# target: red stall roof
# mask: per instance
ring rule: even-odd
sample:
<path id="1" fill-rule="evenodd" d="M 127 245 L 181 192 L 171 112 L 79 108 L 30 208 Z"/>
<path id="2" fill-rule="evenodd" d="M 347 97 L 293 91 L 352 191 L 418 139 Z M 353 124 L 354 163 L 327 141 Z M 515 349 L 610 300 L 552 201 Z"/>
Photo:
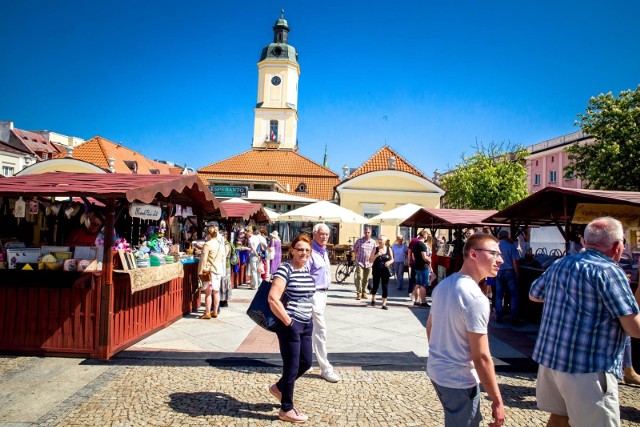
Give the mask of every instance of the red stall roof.
<path id="1" fill-rule="evenodd" d="M 239 202 L 238 203 L 232 202 L 224 202 L 220 204 L 220 213 L 223 218 L 241 218 L 248 221 L 252 217 L 257 222 L 270 222 L 268 214 L 264 210 L 261 204 L 257 203 Z"/>
<path id="2" fill-rule="evenodd" d="M 195 207 L 206 213 L 214 213 L 219 207 L 219 202 L 205 185 L 194 175 L 145 175 L 80 173 L 60 172 L 49 172 L 49 173 L 11 177 L 0 180 L 0 196 L 11 197 L 32 197 L 37 196 L 46 197 L 50 196 L 63 197 L 91 197 L 103 201 L 110 198 L 125 199 L 129 202 L 151 203 L 155 200 Z"/>
<path id="3" fill-rule="evenodd" d="M 489 224 L 483 223 L 484 219 L 498 212 L 497 210 L 473 210 L 451 209 L 421 208 L 399 225 L 405 226 L 420 227 L 428 227 L 433 229 L 442 228 L 468 227 L 489 225 L 490 226 L 495 224 Z"/>

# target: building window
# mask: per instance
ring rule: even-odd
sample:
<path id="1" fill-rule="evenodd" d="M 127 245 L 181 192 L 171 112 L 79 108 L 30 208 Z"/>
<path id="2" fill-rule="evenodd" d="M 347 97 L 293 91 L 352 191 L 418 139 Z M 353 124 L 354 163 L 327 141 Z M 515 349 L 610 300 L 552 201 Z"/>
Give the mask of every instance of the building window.
<path id="1" fill-rule="evenodd" d="M 272 141 L 278 141 L 278 121 L 276 120 L 271 120 L 270 123 L 270 129 L 269 140 Z"/>
<path id="2" fill-rule="evenodd" d="M 534 177 L 534 181 L 533 185 L 538 186 L 540 185 L 540 174 L 535 174 Z"/>
<path id="3" fill-rule="evenodd" d="M 570 181 L 568 180 L 572 180 L 574 179 L 574 175 L 573 172 L 567 172 L 566 177 L 565 175 L 565 180 Z"/>
<path id="4" fill-rule="evenodd" d="M 555 183 L 557 180 L 557 172 L 554 170 L 553 170 L 549 172 L 549 183 Z"/>
<path id="5" fill-rule="evenodd" d="M 8 177 L 13 176 L 14 172 L 14 167 L 12 166 L 3 165 L 2 168 L 2 175 L 5 175 L 3 176 Z"/>
<path id="6" fill-rule="evenodd" d="M 535 166 L 538 166 L 538 160 L 535 161 Z"/>
<path id="7" fill-rule="evenodd" d="M 43 161 L 48 159 L 48 153 L 44 152 L 42 155 L 42 159 Z"/>
<path id="8" fill-rule="evenodd" d="M 304 193 L 308 193 L 307 185 L 303 182 L 300 182 L 295 191 L 298 192 Z"/>
<path id="9" fill-rule="evenodd" d="M 554 160 L 554 156 L 551 157 L 551 161 L 553 164 Z"/>

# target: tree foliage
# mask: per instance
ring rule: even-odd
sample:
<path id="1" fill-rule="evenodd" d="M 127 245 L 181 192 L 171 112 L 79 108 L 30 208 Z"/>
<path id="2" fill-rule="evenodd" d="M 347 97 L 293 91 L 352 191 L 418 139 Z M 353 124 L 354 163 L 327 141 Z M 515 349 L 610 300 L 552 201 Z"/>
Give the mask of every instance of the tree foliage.
<path id="1" fill-rule="evenodd" d="M 629 90 L 621 92 L 617 98 L 610 93 L 590 98 L 585 114 L 578 114 L 580 120 L 576 122 L 586 134 L 592 135 L 596 140 L 595 144 L 573 145 L 567 149 L 570 162 L 568 166 L 564 168 L 565 177 L 575 176 L 582 179 L 587 188 L 606 190 L 640 191 L 640 86 L 633 91 Z"/>
<path id="2" fill-rule="evenodd" d="M 493 209 L 500 210 L 528 196 L 527 183 L 527 171 L 523 161 L 528 152 L 522 147 L 507 147 L 503 151 L 503 144 L 492 144 L 487 147 L 477 144 L 474 148 L 477 152 L 468 158 L 463 154 L 461 160 L 454 171 L 443 176 L 440 182 L 441 186 L 446 192 L 444 197 L 447 208 L 488 210 Z"/>

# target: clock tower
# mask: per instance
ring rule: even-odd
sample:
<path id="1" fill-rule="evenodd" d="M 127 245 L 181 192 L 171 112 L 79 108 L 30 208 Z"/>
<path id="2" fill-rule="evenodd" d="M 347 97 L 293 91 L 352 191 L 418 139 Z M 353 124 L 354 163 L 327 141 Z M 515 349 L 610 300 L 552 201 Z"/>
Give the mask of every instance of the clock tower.
<path id="1" fill-rule="evenodd" d="M 253 148 L 265 148 L 297 150 L 297 127 L 298 117 L 297 110 L 299 69 L 298 54 L 294 47 L 287 43 L 289 28 L 288 24 L 284 17 L 284 9 L 282 9 L 281 16 L 276 22 L 273 28 L 274 32 L 273 42 L 263 48 L 258 64 L 258 85 L 257 104 L 255 110 Z"/>

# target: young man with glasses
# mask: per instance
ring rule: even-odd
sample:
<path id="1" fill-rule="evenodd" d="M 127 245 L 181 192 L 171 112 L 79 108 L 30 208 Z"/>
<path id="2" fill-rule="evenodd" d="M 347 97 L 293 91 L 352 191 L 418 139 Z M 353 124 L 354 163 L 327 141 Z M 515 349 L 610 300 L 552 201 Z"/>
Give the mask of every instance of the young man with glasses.
<path id="1" fill-rule="evenodd" d="M 433 291 L 431 311 L 428 318 L 426 329 L 429 342 L 429 355 L 427 363 L 427 373 L 443 406 L 445 414 L 445 426 L 479 426 L 482 419 L 480 408 L 480 382 L 492 401 L 492 414 L 494 421 L 490 426 L 500 426 L 504 422 L 505 414 L 501 394 L 496 380 L 494 367 L 489 348 L 488 335 L 488 326 L 490 311 L 489 301 L 477 285 L 483 278 L 496 276 L 502 261 L 497 239 L 491 235 L 475 234 L 468 239 L 463 249 L 463 264 L 460 270 L 441 281 Z"/>

